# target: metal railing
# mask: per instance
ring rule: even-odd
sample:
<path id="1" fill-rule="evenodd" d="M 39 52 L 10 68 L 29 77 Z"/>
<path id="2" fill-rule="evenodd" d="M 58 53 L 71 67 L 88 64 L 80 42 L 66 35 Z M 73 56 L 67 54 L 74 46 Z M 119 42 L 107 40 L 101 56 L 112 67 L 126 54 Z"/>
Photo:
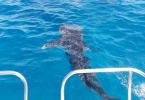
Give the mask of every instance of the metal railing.
<path id="1" fill-rule="evenodd" d="M 15 71 L 0 71 L 0 74 L 1 76 L 6 75 L 13 75 L 17 77 L 23 82 L 24 86 L 24 100 L 28 100 L 28 85 L 26 80 L 23 75 L 22 75 L 19 73 Z"/>
<path id="2" fill-rule="evenodd" d="M 131 96 L 132 90 L 131 92 L 132 87 L 131 89 L 132 85 L 132 72 L 134 72 L 144 77 L 145 77 L 145 73 L 140 70 L 133 68 L 99 68 L 95 69 L 85 69 L 75 70 L 66 75 L 66 76 L 63 81 L 61 87 L 61 95 L 60 100 L 65 100 L 65 95 L 64 94 L 65 90 L 64 92 L 65 88 L 65 85 L 68 79 L 72 76 L 76 74 L 85 73 L 96 73 L 111 72 L 128 72 L 129 73 L 128 76 L 129 74 L 128 79 L 128 100 L 131 100 Z"/>

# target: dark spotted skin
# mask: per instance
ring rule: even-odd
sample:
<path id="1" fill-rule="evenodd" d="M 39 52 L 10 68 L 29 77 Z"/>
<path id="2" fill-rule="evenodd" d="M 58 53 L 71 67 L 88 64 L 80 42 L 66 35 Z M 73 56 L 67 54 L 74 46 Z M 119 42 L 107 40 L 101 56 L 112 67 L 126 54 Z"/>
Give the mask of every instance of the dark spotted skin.
<path id="1" fill-rule="evenodd" d="M 43 48 L 48 48 L 53 46 L 60 45 L 65 48 L 65 52 L 69 59 L 69 61 L 72 66 L 73 70 L 78 69 L 85 69 L 89 68 L 88 63 L 89 63 L 89 59 L 86 57 L 84 55 L 85 48 L 87 48 L 83 41 L 82 30 L 80 26 L 72 24 L 67 24 L 60 26 L 60 27 L 59 31 L 60 29 L 61 36 L 60 40 L 53 41 L 45 45 L 47 46 Z M 102 96 L 104 100 L 120 100 L 118 99 L 112 98 L 106 95 L 105 91 L 99 86 L 98 80 L 97 80 L 95 75 L 92 73 L 88 73 L 86 74 L 81 74 L 79 75 L 86 85 L 87 86 L 92 89 L 96 91 L 101 95 L 99 96 Z"/>

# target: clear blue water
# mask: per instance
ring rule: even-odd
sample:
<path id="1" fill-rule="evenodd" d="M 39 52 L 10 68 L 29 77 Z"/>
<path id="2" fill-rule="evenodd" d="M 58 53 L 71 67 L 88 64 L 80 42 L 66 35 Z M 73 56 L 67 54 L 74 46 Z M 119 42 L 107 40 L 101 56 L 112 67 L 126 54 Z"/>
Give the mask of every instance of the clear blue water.
<path id="1" fill-rule="evenodd" d="M 60 90 L 61 82 L 64 77 L 67 73 L 71 71 L 71 67 L 65 54 L 64 49 L 60 48 L 53 48 L 45 50 L 41 50 L 41 46 L 45 43 L 55 39 L 59 38 L 60 33 L 58 31 L 59 26 L 64 23 L 71 23 L 81 25 L 84 29 L 84 41 L 92 50 L 85 53 L 86 56 L 90 58 L 90 66 L 95 66 L 91 68 L 116 67 L 132 66 L 141 70 L 145 72 L 145 4 L 145 0 L 0 0 L 0 70 L 14 70 L 19 72 L 23 74 L 26 78 L 28 82 L 29 88 L 29 100 L 59 100 L 60 96 Z M 107 93 L 109 95 L 118 97 L 122 100 L 126 100 L 127 96 L 127 73 L 121 73 L 117 74 L 113 73 L 114 74 L 97 74 L 97 77 L 101 85 Z M 77 76 L 73 76 L 68 83 L 66 89 L 66 96 L 67 100 L 101 100 L 100 96 L 95 92 L 86 87 L 81 80 Z M 23 89 L 22 91 L 23 85 L 17 78 L 10 76 L 0 76 L 0 100 L 23 100 Z M 144 79 L 138 75 L 134 74 L 133 82 L 133 100 L 145 100 L 145 79 Z"/>

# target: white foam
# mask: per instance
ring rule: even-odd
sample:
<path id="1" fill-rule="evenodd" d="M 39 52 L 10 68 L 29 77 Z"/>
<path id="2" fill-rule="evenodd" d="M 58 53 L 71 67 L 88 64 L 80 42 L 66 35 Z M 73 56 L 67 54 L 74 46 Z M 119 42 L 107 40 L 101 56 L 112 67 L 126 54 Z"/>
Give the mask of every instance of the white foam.
<path id="1" fill-rule="evenodd" d="M 140 97 L 141 100 L 145 100 L 145 83 L 141 83 L 140 85 L 137 85 L 133 87 L 133 92 L 139 97 Z"/>
<path id="2" fill-rule="evenodd" d="M 127 81 L 128 77 L 129 76 L 123 73 L 119 73 L 117 76 L 117 78 L 121 81 L 121 85 L 124 85 L 122 86 L 127 87 L 128 83 L 128 79 Z"/>

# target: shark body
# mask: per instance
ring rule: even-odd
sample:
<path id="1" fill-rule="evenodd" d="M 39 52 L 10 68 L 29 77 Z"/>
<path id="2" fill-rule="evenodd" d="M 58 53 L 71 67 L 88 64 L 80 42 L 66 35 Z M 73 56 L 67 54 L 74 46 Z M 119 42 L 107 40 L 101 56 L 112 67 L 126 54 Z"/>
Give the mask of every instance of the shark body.
<path id="1" fill-rule="evenodd" d="M 89 49 L 83 41 L 83 32 L 82 28 L 78 25 L 74 24 L 65 24 L 61 26 L 60 26 L 59 30 L 61 34 L 60 38 L 59 40 L 55 40 L 43 45 L 42 48 L 43 49 L 50 48 L 56 46 L 63 46 L 61 47 L 65 48 L 65 52 L 69 59 L 69 61 L 72 66 L 73 70 L 78 69 L 84 69 L 91 68 L 88 66 L 89 60 L 85 55 L 84 57 L 84 52 Z M 108 96 L 103 89 L 104 88 L 101 88 L 99 84 L 97 79 L 96 78 L 95 74 L 91 73 L 84 73 L 86 74 L 81 74 L 79 75 L 85 84 L 85 85 L 99 93 L 99 95 L 103 97 L 104 100 L 118 100 L 120 99 L 116 99 Z"/>

